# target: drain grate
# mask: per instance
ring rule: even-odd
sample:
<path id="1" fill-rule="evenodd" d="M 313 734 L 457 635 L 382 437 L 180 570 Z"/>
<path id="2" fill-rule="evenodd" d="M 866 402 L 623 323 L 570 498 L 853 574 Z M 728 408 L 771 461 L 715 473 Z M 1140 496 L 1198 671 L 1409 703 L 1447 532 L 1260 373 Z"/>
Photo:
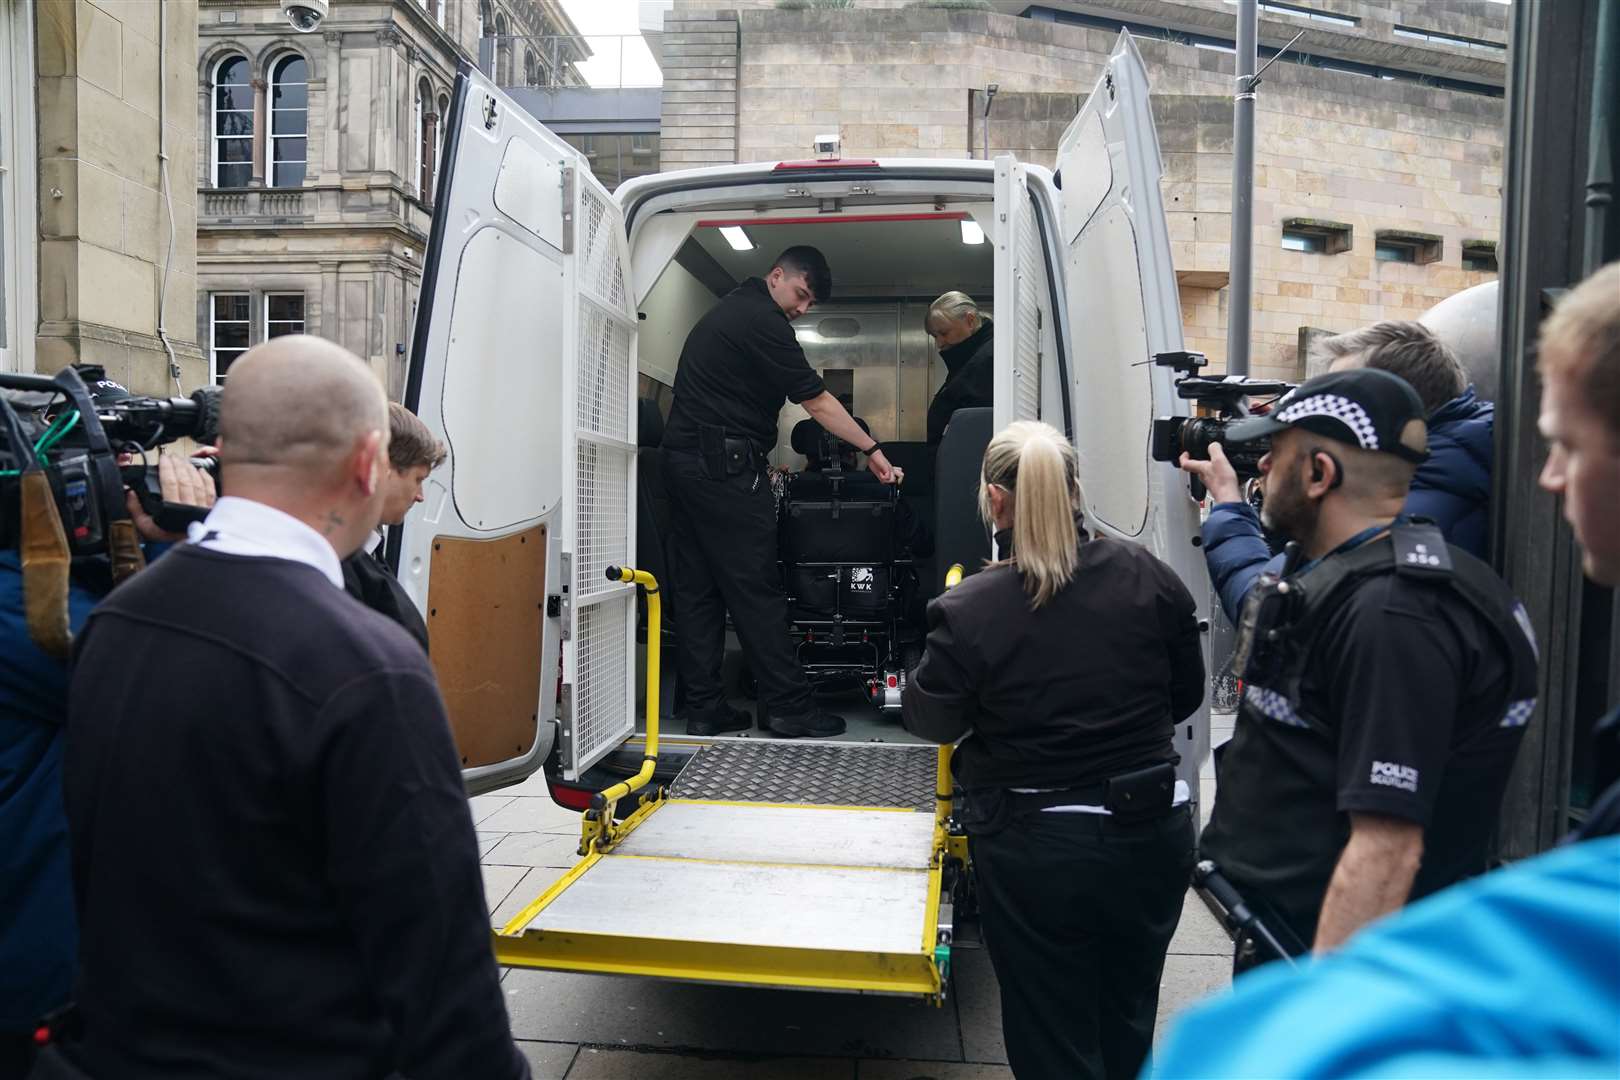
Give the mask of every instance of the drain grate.
<path id="1" fill-rule="evenodd" d="M 731 741 L 704 745 L 683 768 L 669 792 L 673 798 L 843 806 L 890 807 L 933 812 L 937 748 L 932 746 L 853 745 Z"/>

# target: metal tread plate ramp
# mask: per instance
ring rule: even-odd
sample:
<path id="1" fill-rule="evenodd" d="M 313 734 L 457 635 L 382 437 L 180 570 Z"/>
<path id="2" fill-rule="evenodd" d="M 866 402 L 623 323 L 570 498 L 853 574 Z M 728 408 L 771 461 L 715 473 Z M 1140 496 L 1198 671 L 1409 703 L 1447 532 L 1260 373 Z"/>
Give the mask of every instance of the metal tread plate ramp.
<path id="1" fill-rule="evenodd" d="M 948 937 L 939 926 L 946 817 L 934 798 L 946 759 L 937 747 L 881 744 L 809 744 L 730 740 L 704 746 L 683 769 L 667 796 L 658 791 L 619 826 L 607 845 L 587 838 L 583 860 L 497 933 L 494 946 L 502 964 L 558 970 L 650 976 L 692 981 L 920 996 L 940 1000 L 948 967 Z"/>

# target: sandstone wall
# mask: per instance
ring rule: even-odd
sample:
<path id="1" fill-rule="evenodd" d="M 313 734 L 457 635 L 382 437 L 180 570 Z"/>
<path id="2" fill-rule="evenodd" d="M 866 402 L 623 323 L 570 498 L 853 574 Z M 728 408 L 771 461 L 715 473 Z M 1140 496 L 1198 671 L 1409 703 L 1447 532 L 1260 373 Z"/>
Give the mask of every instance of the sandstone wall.
<path id="1" fill-rule="evenodd" d="M 45 373 L 79 361 L 103 364 L 111 376 L 141 393 L 172 393 L 167 357 L 158 337 L 159 296 L 162 291 L 164 323 L 181 367 L 181 381 L 188 389 L 205 382 L 206 369 L 196 343 L 196 192 L 192 182 L 198 146 L 193 94 L 197 48 L 196 0 L 169 2 L 162 69 L 159 64 L 160 6 L 154 0 L 42 0 L 35 6 L 36 42 L 39 237 L 39 321 L 34 365 Z M 167 83 L 167 150 L 174 219 L 174 252 L 169 261 L 170 221 L 163 197 L 159 152 L 159 97 Z M 162 286 L 165 261 L 170 265 L 166 293 Z"/>

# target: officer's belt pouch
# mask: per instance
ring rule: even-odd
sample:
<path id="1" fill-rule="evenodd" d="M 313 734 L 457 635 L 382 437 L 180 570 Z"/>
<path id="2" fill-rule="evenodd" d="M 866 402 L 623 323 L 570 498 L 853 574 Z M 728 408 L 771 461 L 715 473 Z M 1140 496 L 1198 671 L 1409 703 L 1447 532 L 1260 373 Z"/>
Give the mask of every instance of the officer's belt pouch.
<path id="1" fill-rule="evenodd" d="M 1013 816 L 1012 800 L 1008 791 L 998 788 L 963 788 L 957 812 L 957 821 L 969 835 L 988 836 L 1001 832 L 1010 822 Z"/>
<path id="2" fill-rule="evenodd" d="M 755 458 L 753 445 L 747 438 L 727 437 L 724 427 L 716 425 L 699 425 L 699 448 L 706 473 L 711 480 L 719 480 L 751 471 Z"/>
<path id="3" fill-rule="evenodd" d="M 738 475 L 748 471 L 752 471 L 754 456 L 752 444 L 745 438 L 724 438 L 724 464 L 726 476 Z"/>
<path id="4" fill-rule="evenodd" d="M 69 572 L 71 561 L 67 540 L 48 478 L 43 471 L 33 470 L 20 476 L 21 534 L 20 550 L 26 623 L 31 637 L 45 653 L 59 659 L 68 659 L 71 649 L 68 609 Z"/>
<path id="5" fill-rule="evenodd" d="M 1172 808 L 1174 795 L 1175 769 L 1170 763 L 1161 763 L 1113 777 L 1106 781 L 1103 804 L 1119 823 L 1126 824 L 1150 820 L 1162 816 Z"/>

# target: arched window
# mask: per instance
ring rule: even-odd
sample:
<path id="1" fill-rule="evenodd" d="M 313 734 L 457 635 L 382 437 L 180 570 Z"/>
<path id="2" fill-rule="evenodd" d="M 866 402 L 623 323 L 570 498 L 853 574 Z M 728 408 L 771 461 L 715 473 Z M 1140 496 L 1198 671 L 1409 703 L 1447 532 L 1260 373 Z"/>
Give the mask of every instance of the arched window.
<path id="1" fill-rule="evenodd" d="M 436 159 L 434 125 L 428 115 L 433 109 L 432 91 L 425 79 L 418 83 L 415 102 L 416 150 L 416 169 L 419 197 L 426 203 L 433 195 L 433 176 Z"/>
<path id="2" fill-rule="evenodd" d="M 213 184 L 217 187 L 246 187 L 251 179 L 253 151 L 253 91 L 249 61 L 244 56 L 233 55 L 223 58 L 215 67 L 213 83 Z"/>
<path id="3" fill-rule="evenodd" d="M 270 187 L 300 187 L 306 177 L 308 118 L 308 64 L 301 56 L 291 55 L 276 61 L 272 68 L 270 112 L 270 154 L 271 164 Z"/>
<path id="4" fill-rule="evenodd" d="M 538 85 L 536 59 L 532 50 L 526 49 L 524 56 L 524 84 L 531 87 Z"/>
<path id="5" fill-rule="evenodd" d="M 498 86 L 506 87 L 512 85 L 511 72 L 511 60 L 512 48 L 508 24 L 504 13 L 497 13 L 495 21 L 495 53 L 496 57 L 495 68 L 495 80 Z"/>
<path id="6" fill-rule="evenodd" d="M 448 96 L 440 95 L 437 112 L 438 118 L 435 128 L 435 138 L 436 148 L 434 170 L 436 175 L 442 165 L 444 145 L 447 140 L 444 133 L 448 118 L 448 111 L 450 104 Z"/>

